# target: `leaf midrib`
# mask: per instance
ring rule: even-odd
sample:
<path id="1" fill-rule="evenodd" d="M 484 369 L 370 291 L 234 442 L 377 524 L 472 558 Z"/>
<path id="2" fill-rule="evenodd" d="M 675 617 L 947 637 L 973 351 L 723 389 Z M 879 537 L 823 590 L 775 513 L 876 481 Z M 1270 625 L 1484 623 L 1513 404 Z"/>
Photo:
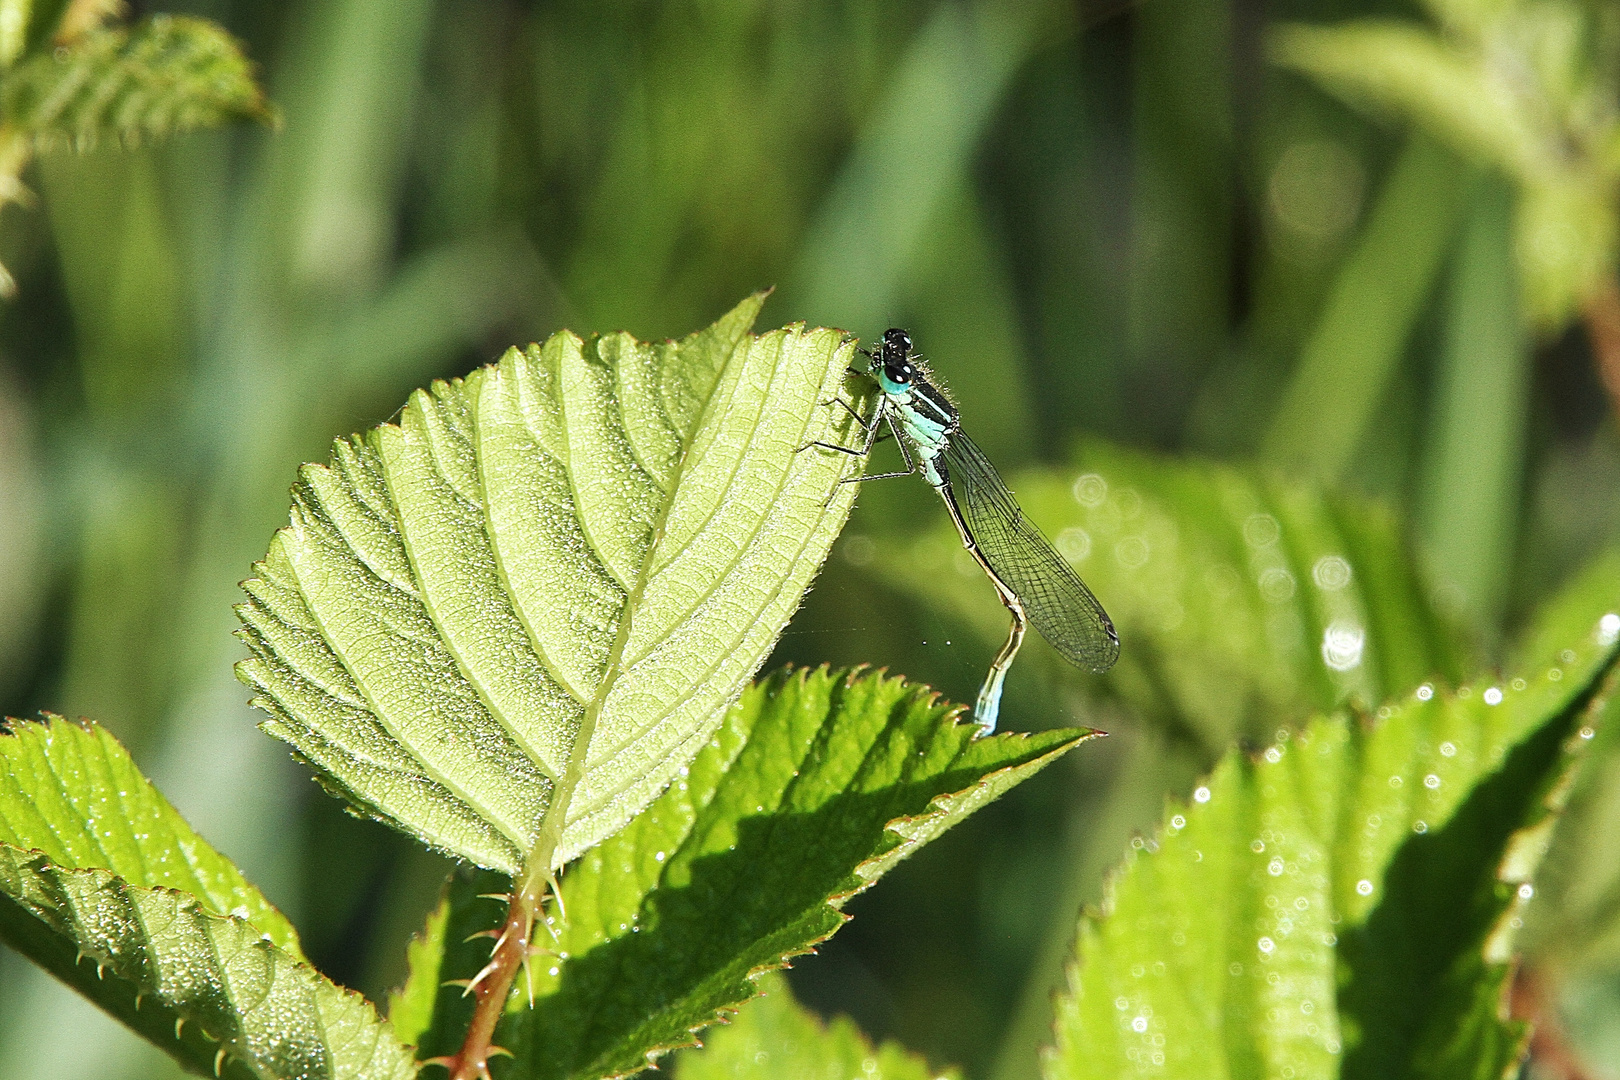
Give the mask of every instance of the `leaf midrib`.
<path id="1" fill-rule="evenodd" d="M 633 589 L 627 590 L 623 612 L 602 678 L 582 718 L 562 776 L 557 780 L 533 850 L 526 854 L 524 862 L 530 876 L 542 870 L 548 873 L 568 823 L 568 813 L 574 793 L 584 776 L 587 755 L 604 706 L 621 673 L 623 654 L 629 640 L 635 614 L 643 598 L 654 561 L 652 557 L 664 535 L 669 514 L 677 499 L 699 431 L 704 430 L 701 421 L 692 427 L 693 436 L 681 438 L 682 449 L 670 479 L 667 498 L 662 500 L 653 522 L 646 557 L 640 560 Z M 732 344 L 726 364 L 728 369 L 748 341 L 746 337 Z M 715 405 L 712 389 L 701 415 L 708 415 Z M 731 380 L 728 389 L 730 396 L 736 393 L 738 380 Z M 574 487 L 570 468 L 570 489 Z"/>
<path id="2" fill-rule="evenodd" d="M 714 580 L 686 609 L 682 616 L 683 620 L 699 609 L 729 578 L 730 573 L 751 550 L 764 528 L 764 518 L 760 527 L 754 530 L 747 543 L 739 546 L 736 554 Z M 665 715 L 692 698 L 706 685 L 706 677 L 713 674 L 730 655 L 730 650 L 715 650 L 714 659 L 704 671 L 705 678 L 691 680 L 686 692 L 671 703 Z M 648 728 L 644 727 L 599 756 L 598 760 L 605 760 L 616 754 L 645 733 Z M 784 471 L 773 493 L 779 498 L 794 478 L 792 467 Z M 754 624 L 745 624 L 731 640 L 733 647 L 747 636 Z M 795 560 L 814 539 L 815 529 L 808 530 L 796 553 Z M 748 449 L 752 449 L 755 440 L 751 438 L 747 448 L 730 474 L 730 479 L 734 479 L 742 461 L 746 460 Z M 807 433 L 814 416 L 813 412 L 809 414 L 800 429 L 800 435 Z M 778 597 L 789 584 L 784 580 L 771 594 L 771 599 Z M 660 568 L 667 568 L 675 560 L 673 555 L 661 561 Z M 614 790 L 621 791 L 633 785 L 635 780 Z M 683 545 L 682 551 L 697 539 L 695 533 L 693 539 Z M 636 658 L 636 663 L 645 658 L 645 654 Z M 712 512 L 704 525 L 714 518 Z M 762 429 L 756 425 L 755 435 Z"/>

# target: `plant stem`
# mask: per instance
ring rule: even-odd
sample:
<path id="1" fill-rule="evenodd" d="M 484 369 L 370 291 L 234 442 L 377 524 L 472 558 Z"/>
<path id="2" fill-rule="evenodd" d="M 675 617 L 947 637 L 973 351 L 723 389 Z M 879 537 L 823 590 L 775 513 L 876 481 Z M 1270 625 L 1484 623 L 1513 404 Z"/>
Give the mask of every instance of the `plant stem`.
<path id="1" fill-rule="evenodd" d="M 492 1054 L 504 1052 L 493 1044 L 493 1037 L 515 979 L 529 957 L 533 930 L 551 878 L 531 871 L 511 897 L 507 916 L 488 962 L 468 988 L 476 996 L 476 1007 L 461 1049 L 446 1065 L 453 1080 L 490 1080 L 488 1060 Z M 549 866 L 549 861 L 543 861 L 540 866 Z"/>
<path id="2" fill-rule="evenodd" d="M 1616 415 L 1620 418 L 1620 286 L 1610 274 L 1598 289 L 1587 298 L 1584 307 L 1585 324 L 1600 376 Z"/>

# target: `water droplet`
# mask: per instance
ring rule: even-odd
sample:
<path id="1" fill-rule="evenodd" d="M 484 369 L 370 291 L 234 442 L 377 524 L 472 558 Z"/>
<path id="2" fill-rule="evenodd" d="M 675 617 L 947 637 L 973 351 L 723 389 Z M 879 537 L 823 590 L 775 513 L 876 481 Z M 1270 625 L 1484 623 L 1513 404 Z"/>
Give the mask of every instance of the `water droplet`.
<path id="1" fill-rule="evenodd" d="M 1527 901 L 1531 899 L 1534 895 L 1534 887 L 1529 883 L 1522 883 L 1517 890 L 1517 895 L 1520 900 Z"/>
<path id="2" fill-rule="evenodd" d="M 1389 786 L 1392 788 L 1399 788 L 1402 786 L 1403 782 L 1402 778 L 1397 775 L 1392 775 L 1389 779 Z"/>
<path id="3" fill-rule="evenodd" d="M 1362 661 L 1365 642 L 1365 631 L 1359 624 L 1343 620 L 1335 620 L 1324 630 L 1321 651 L 1324 663 L 1331 669 L 1337 671 L 1349 671 L 1359 666 Z"/>
<path id="4" fill-rule="evenodd" d="M 1345 587 L 1351 581 L 1352 571 L 1350 564 L 1343 558 L 1337 555 L 1327 555 L 1318 559 L 1312 567 L 1312 578 L 1318 587 L 1327 591 L 1336 591 Z"/>
<path id="5" fill-rule="evenodd" d="M 1486 704 L 1492 706 L 1499 704 L 1503 699 L 1503 694 L 1500 688 L 1494 687 L 1490 687 L 1483 693 L 1483 699 Z"/>
<path id="6" fill-rule="evenodd" d="M 1284 861 L 1279 857 L 1274 857 L 1269 863 L 1267 868 L 1268 872 L 1271 876 L 1280 876 L 1283 874 L 1285 867 Z"/>
<path id="7" fill-rule="evenodd" d="M 1064 558 L 1073 563 L 1080 563 L 1087 559 L 1092 549 L 1092 541 L 1088 531 L 1079 527 L 1068 527 L 1059 532 L 1054 541 L 1055 545 Z"/>
<path id="8" fill-rule="evenodd" d="M 1415 697 L 1420 701 L 1428 701 L 1433 697 L 1434 689 L 1430 684 L 1425 683 L 1419 686 L 1415 692 Z"/>
<path id="9" fill-rule="evenodd" d="M 1362 896 L 1367 896 L 1371 895 L 1374 889 L 1373 883 L 1367 879 L 1361 879 L 1356 886 L 1357 893 Z"/>
<path id="10" fill-rule="evenodd" d="M 1438 789 L 1441 785 L 1441 778 L 1437 775 L 1432 773 L 1425 776 L 1424 781 L 1425 787 L 1431 790 Z"/>
<path id="11" fill-rule="evenodd" d="M 1108 484 L 1101 476 L 1093 473 L 1079 475 L 1071 487 L 1072 496 L 1078 504 L 1084 507 L 1095 507 L 1101 505 L 1107 496 Z"/>
<path id="12" fill-rule="evenodd" d="M 666 857 L 666 853 L 663 851 L 657 851 L 654 856 L 655 862 L 662 863 Z"/>
<path id="13" fill-rule="evenodd" d="M 1294 597 L 1296 589 L 1295 579 L 1289 571 L 1280 567 L 1271 567 L 1261 573 L 1258 580 L 1259 588 L 1263 598 L 1272 604 L 1284 604 Z"/>
<path id="14" fill-rule="evenodd" d="M 1555 682 L 1560 681 L 1563 673 L 1560 669 L 1554 668 L 1548 671 L 1546 676 L 1548 681 Z"/>
<path id="15" fill-rule="evenodd" d="M 1428 827 L 1426 821 L 1418 820 L 1413 823 L 1412 829 L 1414 833 L 1421 834 L 1426 834 Z"/>
<path id="16" fill-rule="evenodd" d="M 1193 794 L 1194 801 L 1201 804 L 1209 802 L 1211 797 L 1210 789 L 1206 786 L 1201 786 L 1196 788 Z"/>
<path id="17" fill-rule="evenodd" d="M 1265 850 L 1265 844 L 1263 840 L 1256 838 L 1250 845 L 1252 851 L 1259 854 Z"/>
<path id="18" fill-rule="evenodd" d="M 1257 944 L 1259 951 L 1263 954 L 1268 955 L 1273 952 L 1275 948 L 1275 944 L 1271 938 L 1267 936 L 1263 936 L 1258 939 Z"/>
<path id="19" fill-rule="evenodd" d="M 1589 726 L 1583 726 L 1579 731 L 1579 737 L 1583 740 L 1589 740 L 1595 737 L 1595 729 Z"/>
<path id="20" fill-rule="evenodd" d="M 1439 748 L 1441 755 L 1448 758 L 1454 756 L 1456 752 L 1456 747 L 1451 741 L 1446 741 L 1441 744 Z"/>
<path id="21" fill-rule="evenodd" d="M 1620 638 L 1620 614 L 1610 612 L 1602 616 L 1598 624 L 1597 640 L 1600 645 L 1607 646 L 1614 644 L 1616 640 Z"/>
<path id="22" fill-rule="evenodd" d="M 1186 823 L 1184 816 L 1177 814 L 1170 819 L 1170 827 L 1174 830 L 1178 830 L 1184 827 Z"/>
<path id="23" fill-rule="evenodd" d="M 1234 962 L 1229 965 L 1228 971 L 1231 976 L 1241 976 L 1243 972 L 1243 965 L 1239 962 Z"/>
<path id="24" fill-rule="evenodd" d="M 1282 752 L 1280 748 L 1274 746 L 1267 749 L 1264 754 L 1264 759 L 1268 762 L 1274 764 L 1281 760 Z"/>
<path id="25" fill-rule="evenodd" d="M 1275 542 L 1280 535 L 1280 528 L 1275 518 L 1266 513 L 1256 513 L 1247 518 L 1242 529 L 1246 540 L 1252 547 L 1259 548 L 1267 546 Z"/>
<path id="26" fill-rule="evenodd" d="M 1139 1033 L 1146 1032 L 1148 1025 L 1148 1021 L 1146 1017 L 1142 1016 L 1138 1016 L 1132 1019 L 1131 1024 L 1132 1030 Z"/>
<path id="27" fill-rule="evenodd" d="M 1297 910 L 1302 912 L 1308 910 L 1309 906 L 1309 900 L 1304 897 L 1297 897 L 1293 905 Z"/>
<path id="28" fill-rule="evenodd" d="M 1151 550 L 1145 538 L 1138 536 L 1131 536 L 1123 539 L 1115 546 L 1116 559 L 1120 566 L 1128 570 L 1138 569 L 1146 564 L 1150 558 Z"/>
<path id="29" fill-rule="evenodd" d="M 1129 1006 L 1129 1002 L 1127 998 L 1123 996 L 1120 996 L 1115 998 L 1115 1008 L 1121 1011 L 1127 1010 Z"/>

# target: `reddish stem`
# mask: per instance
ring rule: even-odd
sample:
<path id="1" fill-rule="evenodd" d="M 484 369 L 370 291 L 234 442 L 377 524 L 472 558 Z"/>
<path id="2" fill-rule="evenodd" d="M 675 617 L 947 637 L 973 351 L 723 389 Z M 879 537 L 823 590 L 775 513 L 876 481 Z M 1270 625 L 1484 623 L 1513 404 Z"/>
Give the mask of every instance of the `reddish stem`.
<path id="1" fill-rule="evenodd" d="M 1586 299 L 1583 308 L 1585 324 L 1601 380 L 1608 394 L 1616 416 L 1620 418 L 1620 284 L 1611 276 L 1606 276 L 1602 285 Z"/>
<path id="2" fill-rule="evenodd" d="M 1541 973 L 1522 966 L 1515 975 L 1511 988 L 1510 1010 L 1513 1017 L 1531 1023 L 1532 1031 L 1529 1047 L 1530 1057 L 1539 1070 L 1543 1070 L 1559 1080 L 1594 1080 L 1565 1036 L 1557 1014 L 1548 999 L 1548 987 Z"/>
<path id="3" fill-rule="evenodd" d="M 490 1080 L 488 1060 L 492 1054 L 503 1052 L 492 1043 L 496 1027 L 503 1013 L 513 982 L 528 956 L 531 936 L 542 896 L 529 888 L 514 891 L 505 922 L 488 963 L 480 972 L 470 988 L 476 999 L 475 1011 L 460 1052 L 446 1063 L 453 1080 Z"/>

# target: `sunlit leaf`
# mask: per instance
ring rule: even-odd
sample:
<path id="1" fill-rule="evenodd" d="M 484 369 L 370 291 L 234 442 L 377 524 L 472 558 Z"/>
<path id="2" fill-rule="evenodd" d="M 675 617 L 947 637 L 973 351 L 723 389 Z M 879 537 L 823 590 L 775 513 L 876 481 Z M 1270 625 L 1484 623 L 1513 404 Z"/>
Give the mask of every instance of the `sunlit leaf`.
<path id="1" fill-rule="evenodd" d="M 1375 716 L 1318 720 L 1253 759 L 1231 753 L 1186 805 L 1172 805 L 1160 832 L 1128 860 L 1099 913 L 1082 918 L 1077 963 L 1059 1010 L 1057 1049 L 1048 1056 L 1048 1080 L 1113 1077 L 1133 1068 L 1188 1079 L 1244 1074 L 1313 1078 L 1502 1077 L 1521 1052 L 1525 1030 L 1499 1013 L 1521 916 L 1573 761 L 1604 714 L 1620 706 L 1611 696 L 1615 636 L 1599 625 L 1572 644 L 1568 659 L 1503 682 L 1482 682 L 1450 694 L 1425 687 Z"/>
<path id="2" fill-rule="evenodd" d="M 43 723 L 13 721 L 0 746 L 0 938 L 197 1072 L 235 1078 L 403 1078 L 413 1075 L 412 1056 L 360 996 L 333 985 L 303 962 L 294 930 L 230 862 L 203 841 L 137 770 L 122 747 L 103 730 L 52 718 Z"/>
<path id="3" fill-rule="evenodd" d="M 1425 600 L 1399 529 L 1390 513 L 1360 500 L 1323 496 L 1306 487 L 1220 465 L 1172 461 L 1089 442 L 1076 469 L 1027 471 L 1012 480 L 1020 504 L 1091 586 L 1120 629 L 1121 656 L 1106 684 L 1141 713 L 1173 727 L 1191 726 L 1216 753 L 1238 733 L 1266 739 L 1281 725 L 1352 698 L 1371 704 L 1433 676 L 1457 679 L 1461 649 Z M 973 620 L 989 644 L 1005 634 L 1006 614 L 945 520 L 911 546 L 909 557 L 884 560 L 886 570 L 925 600 L 950 607 Z"/>
<path id="4" fill-rule="evenodd" d="M 925 689 L 873 674 L 853 676 L 825 671 L 780 673 L 746 691 L 721 728 L 669 789 L 628 826 L 566 871 L 561 889 L 567 918 L 532 968 L 533 1009 L 521 973 L 495 1041 L 517 1057 L 492 1061 L 496 1076 L 595 1078 L 634 1072 L 664 1050 L 692 1044 L 692 1034 L 756 994 L 752 978 L 827 938 L 845 921 L 842 905 L 908 854 L 1087 738 L 1088 731 L 1067 729 L 975 739 L 976 728 Z M 468 938 L 500 924 L 505 905 L 477 895 L 507 889 L 506 879 L 486 874 L 454 880 L 443 923 L 429 924 L 446 950 L 440 962 L 416 950 L 412 979 L 400 1000 L 412 1001 L 439 981 L 470 978 L 489 957 L 489 938 Z M 439 992 L 432 1028 L 422 1039 L 422 1055 L 451 1053 L 461 1044 L 473 1003 L 453 985 Z"/>
<path id="5" fill-rule="evenodd" d="M 39 150 L 68 146 L 83 150 L 106 138 L 132 143 L 237 120 L 265 120 L 272 116 L 240 47 L 222 28 L 206 20 L 163 15 L 147 18 L 129 29 L 94 29 L 70 44 L 25 58 L 0 79 L 0 110 L 9 133 L 23 137 Z"/>
<path id="6" fill-rule="evenodd" d="M 704 1048 L 684 1051 L 676 1060 L 675 1075 L 681 1080 L 783 1080 L 787 1078 L 860 1077 L 864 1080 L 941 1080 L 959 1075 L 955 1070 L 931 1070 L 924 1059 L 890 1040 L 874 1047 L 850 1018 L 840 1016 L 825 1022 L 795 1001 L 784 976 L 772 974 L 761 977 L 757 984 L 761 996 L 743 1006 L 728 1026 L 715 1028 L 706 1035 Z"/>
<path id="7" fill-rule="evenodd" d="M 569 862 L 642 809 L 708 740 L 792 613 L 847 514 L 853 485 L 838 486 L 850 457 L 804 446 L 816 439 L 848 441 L 849 414 L 832 406 L 853 351 L 839 331 L 797 329 L 747 334 L 764 296 L 758 294 L 709 329 L 679 342 L 645 346 L 625 334 L 583 340 L 566 332 L 456 381 L 414 395 L 397 423 L 337 444 L 330 466 L 305 466 L 294 492 L 293 524 L 277 534 L 240 610 L 254 657 L 239 668 L 270 717 L 264 728 L 287 742 L 358 808 L 479 865 L 512 873 L 531 860 L 541 867 Z"/>

